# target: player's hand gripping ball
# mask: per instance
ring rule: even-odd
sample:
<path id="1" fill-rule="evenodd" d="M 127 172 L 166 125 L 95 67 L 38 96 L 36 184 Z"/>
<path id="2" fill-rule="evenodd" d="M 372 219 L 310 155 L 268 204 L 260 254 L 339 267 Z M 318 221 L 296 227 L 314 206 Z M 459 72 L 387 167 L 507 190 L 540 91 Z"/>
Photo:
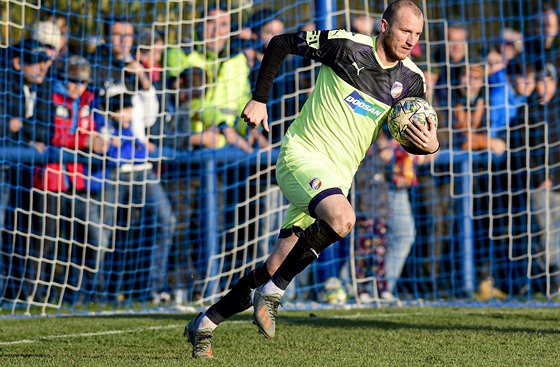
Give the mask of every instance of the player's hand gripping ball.
<path id="1" fill-rule="evenodd" d="M 430 117 L 433 122 L 436 129 L 438 122 L 437 115 L 433 107 L 424 99 L 417 97 L 408 97 L 399 101 L 393 105 L 389 112 L 387 121 L 389 131 L 393 138 L 398 141 L 401 145 L 409 147 L 415 147 L 414 143 L 410 141 L 406 132 L 409 123 L 414 122 L 418 122 L 429 128 L 427 117 Z"/>

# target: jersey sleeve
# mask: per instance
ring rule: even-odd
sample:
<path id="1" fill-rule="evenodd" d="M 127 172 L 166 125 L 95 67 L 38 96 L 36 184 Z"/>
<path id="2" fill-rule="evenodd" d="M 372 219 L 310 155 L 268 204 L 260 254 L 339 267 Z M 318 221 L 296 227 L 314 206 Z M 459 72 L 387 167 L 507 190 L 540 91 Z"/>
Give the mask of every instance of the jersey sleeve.
<path id="1" fill-rule="evenodd" d="M 298 55 L 320 62 L 326 66 L 333 67 L 338 59 L 341 53 L 348 52 L 345 46 L 347 40 L 355 41 L 373 46 L 373 42 L 371 37 L 365 35 L 352 33 L 342 29 L 335 29 L 333 30 L 321 30 L 298 33 L 299 41 L 297 51 Z"/>
<path id="2" fill-rule="evenodd" d="M 274 78 L 285 58 L 290 54 L 300 56 L 320 62 L 328 66 L 332 66 L 336 59 L 336 53 L 338 49 L 337 42 L 333 42 L 338 38 L 333 36 L 340 32 L 340 34 L 352 34 L 343 30 L 336 30 L 330 31 L 323 30 L 317 31 L 290 33 L 275 36 L 271 40 L 267 48 L 260 67 L 255 87 L 253 93 L 253 99 L 259 102 L 266 103 L 268 99 Z"/>

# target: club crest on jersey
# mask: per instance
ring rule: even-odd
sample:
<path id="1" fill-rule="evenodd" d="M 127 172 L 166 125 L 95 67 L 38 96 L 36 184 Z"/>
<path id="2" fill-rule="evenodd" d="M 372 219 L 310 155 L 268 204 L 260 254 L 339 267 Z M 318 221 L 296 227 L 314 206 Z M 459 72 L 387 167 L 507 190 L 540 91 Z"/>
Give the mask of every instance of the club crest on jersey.
<path id="1" fill-rule="evenodd" d="M 401 94 L 403 90 L 403 84 L 399 82 L 395 82 L 392 87 L 391 92 L 391 96 L 394 98 L 398 98 Z"/>
<path id="2" fill-rule="evenodd" d="M 320 179 L 317 177 L 313 177 L 309 182 L 310 188 L 316 190 L 317 190 L 321 187 L 322 183 Z"/>
<path id="3" fill-rule="evenodd" d="M 376 121 L 384 113 L 384 109 L 381 107 L 363 100 L 365 99 L 356 91 L 354 91 L 344 99 L 346 102 L 352 109 L 355 113 L 369 117 Z"/>

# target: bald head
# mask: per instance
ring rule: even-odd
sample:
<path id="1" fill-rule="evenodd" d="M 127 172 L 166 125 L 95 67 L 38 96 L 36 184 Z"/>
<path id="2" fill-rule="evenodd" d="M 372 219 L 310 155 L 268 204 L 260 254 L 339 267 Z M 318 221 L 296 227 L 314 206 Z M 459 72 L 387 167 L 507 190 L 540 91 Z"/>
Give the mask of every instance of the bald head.
<path id="1" fill-rule="evenodd" d="M 412 0 L 396 0 L 391 2 L 385 10 L 383 14 L 382 19 L 386 20 L 390 24 L 392 23 L 402 8 L 406 8 L 410 9 L 414 15 L 418 17 L 422 17 L 422 12 L 418 5 Z"/>

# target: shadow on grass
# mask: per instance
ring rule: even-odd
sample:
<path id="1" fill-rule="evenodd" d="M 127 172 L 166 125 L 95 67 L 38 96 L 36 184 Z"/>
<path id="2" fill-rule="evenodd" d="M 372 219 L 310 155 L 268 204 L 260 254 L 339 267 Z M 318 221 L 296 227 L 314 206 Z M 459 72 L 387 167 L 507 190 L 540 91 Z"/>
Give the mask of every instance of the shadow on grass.
<path id="1" fill-rule="evenodd" d="M 375 328 L 383 330 L 394 330 L 398 329 L 411 330 L 446 331 L 483 331 L 499 333 L 535 333 L 555 335 L 560 335 L 560 325 L 555 317 L 547 317 L 543 315 L 495 313 L 464 313 L 460 315 L 445 313 L 441 314 L 441 323 L 421 321 L 417 322 L 406 322 L 394 320 L 372 320 L 364 317 L 356 319 L 344 317 L 332 317 L 318 316 L 313 313 L 306 317 L 301 317 L 301 312 L 297 315 L 290 314 L 292 311 L 279 312 L 277 322 L 281 324 L 306 325 L 327 328 Z M 149 319 L 162 321 L 166 320 L 171 323 L 185 323 L 197 314 L 153 314 L 151 315 L 136 315 L 126 316 L 122 315 L 102 316 L 96 316 L 95 319 L 120 319 L 124 317 L 130 320 L 144 320 Z M 548 323 L 542 327 L 522 327 L 506 325 L 512 321 L 520 324 L 534 321 Z M 231 320 L 244 321 L 252 324 L 252 317 L 249 312 L 234 316 Z M 488 321 L 475 322 L 476 319 L 487 320 L 491 318 L 495 324 L 487 325 Z M 369 318 L 376 316 L 371 314 Z"/>

